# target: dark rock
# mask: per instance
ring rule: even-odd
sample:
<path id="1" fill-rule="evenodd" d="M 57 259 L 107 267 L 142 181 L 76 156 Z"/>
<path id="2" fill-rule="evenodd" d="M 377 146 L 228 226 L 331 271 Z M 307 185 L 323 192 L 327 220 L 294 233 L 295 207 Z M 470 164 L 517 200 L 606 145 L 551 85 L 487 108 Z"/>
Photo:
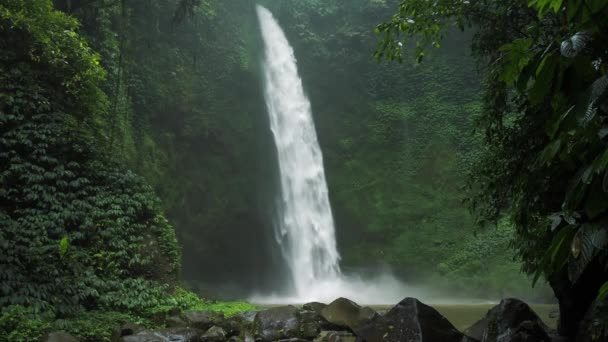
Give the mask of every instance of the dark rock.
<path id="1" fill-rule="evenodd" d="M 551 340 L 547 333 L 548 328 L 530 307 L 525 303 L 516 299 L 508 298 L 510 299 L 503 299 L 500 304 L 491 309 L 487 314 L 485 318 L 487 326 L 483 335 L 482 342 L 522 342 L 526 341 L 543 342 L 550 342 Z"/>
<path id="2" fill-rule="evenodd" d="M 110 340 L 114 342 L 117 341 L 122 337 L 126 336 L 133 335 L 144 330 L 144 328 L 138 325 L 133 323 L 128 322 L 123 324 L 122 324 L 119 328 L 115 329 Z"/>
<path id="3" fill-rule="evenodd" d="M 298 335 L 298 328 L 299 324 L 298 319 L 298 310 L 293 306 L 285 306 L 283 307 L 277 307 L 258 312 L 255 317 L 253 330 L 256 340 L 267 341 L 275 341 L 294 337 Z"/>
<path id="4" fill-rule="evenodd" d="M 302 309 L 304 310 L 317 312 L 318 313 L 328 305 L 323 303 L 317 302 L 311 302 L 303 305 Z"/>
<path id="5" fill-rule="evenodd" d="M 480 341 L 482 340 L 484 333 L 487 328 L 488 322 L 487 324 L 487 319 L 484 317 L 478 321 L 468 328 L 464 330 L 464 334 L 470 337 Z"/>
<path id="6" fill-rule="evenodd" d="M 302 339 L 298 338 L 290 338 L 288 339 L 284 339 L 278 340 L 275 342 L 309 342 L 309 340 Z"/>
<path id="7" fill-rule="evenodd" d="M 199 342 L 203 334 L 203 330 L 192 328 L 172 328 L 156 331 L 149 331 L 147 330 L 139 332 L 135 334 L 122 337 L 119 341 L 122 342 Z"/>
<path id="8" fill-rule="evenodd" d="M 259 311 L 246 311 L 248 312 L 243 312 L 239 313 L 232 317 L 236 317 L 241 319 L 245 322 L 248 322 L 253 323 L 256 315 Z"/>
<path id="9" fill-rule="evenodd" d="M 203 342 L 221 342 L 226 340 L 226 332 L 222 328 L 217 326 L 213 326 L 204 333 L 201 337 L 200 341 Z"/>
<path id="10" fill-rule="evenodd" d="M 303 310 L 298 312 L 297 316 L 298 318 L 298 337 L 308 339 L 312 339 L 319 335 L 322 330 L 333 329 L 335 326 L 325 320 L 318 312 L 312 311 Z"/>
<path id="11" fill-rule="evenodd" d="M 188 326 L 206 331 L 215 325 L 220 326 L 223 324 L 224 318 L 224 314 L 220 312 L 206 311 L 187 311 L 182 314 L 182 317 Z"/>
<path id="12" fill-rule="evenodd" d="M 322 331 L 314 340 L 314 342 L 356 342 L 356 337 L 349 332 L 343 331 Z"/>
<path id="13" fill-rule="evenodd" d="M 455 328 L 449 321 L 433 308 L 424 304 L 413 298 L 406 298 L 394 307 L 388 313 L 369 322 L 359 329 L 357 333 L 358 336 L 357 341 L 364 342 L 378 342 L 382 341 L 393 342 L 420 342 L 424 341 L 431 342 L 453 342 L 472 341 L 472 339 L 466 337 Z"/>
<path id="14" fill-rule="evenodd" d="M 161 335 L 155 332 L 149 331 L 145 330 L 147 331 L 142 331 L 137 333 L 133 335 L 129 335 L 122 337 L 117 341 L 121 342 L 165 342 L 165 338 Z"/>
<path id="15" fill-rule="evenodd" d="M 227 341 L 228 342 L 244 342 L 244 339 L 238 336 L 234 336 L 230 337 Z"/>
<path id="16" fill-rule="evenodd" d="M 180 316 L 171 316 L 166 319 L 166 323 L 167 327 L 187 327 L 188 325 L 188 323 Z"/>
<path id="17" fill-rule="evenodd" d="M 52 332 L 40 339 L 40 342 L 78 342 L 79 340 L 66 332 Z"/>
<path id="18" fill-rule="evenodd" d="M 371 320 L 375 319 L 379 316 L 373 309 L 366 307 L 362 307 L 352 301 L 345 298 L 338 298 L 327 306 L 321 310 L 321 316 L 330 323 L 342 327 L 347 328 L 356 333 L 359 327 Z"/>

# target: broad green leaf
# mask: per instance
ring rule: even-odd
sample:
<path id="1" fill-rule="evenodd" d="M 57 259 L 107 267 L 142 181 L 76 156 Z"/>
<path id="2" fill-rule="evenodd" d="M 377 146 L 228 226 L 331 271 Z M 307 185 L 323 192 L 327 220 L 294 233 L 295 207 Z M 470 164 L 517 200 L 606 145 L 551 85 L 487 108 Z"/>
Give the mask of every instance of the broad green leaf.
<path id="1" fill-rule="evenodd" d="M 533 40 L 529 38 L 517 39 L 511 43 L 503 45 L 499 50 L 504 52 L 500 75 L 501 80 L 510 85 L 514 84 L 519 78 L 522 71 L 531 61 L 533 55 L 531 48 Z"/>
<path id="2" fill-rule="evenodd" d="M 547 165 L 551 163 L 554 159 L 561 149 L 562 145 L 562 140 L 560 139 L 556 139 L 547 145 L 540 154 L 537 161 L 540 165 Z"/>
<path id="3" fill-rule="evenodd" d="M 530 101 L 533 105 L 538 104 L 552 91 L 552 84 L 559 60 L 559 56 L 555 51 L 546 55 L 542 60 L 537 68 L 535 82 L 531 89 L 530 88 L 529 97 Z"/>

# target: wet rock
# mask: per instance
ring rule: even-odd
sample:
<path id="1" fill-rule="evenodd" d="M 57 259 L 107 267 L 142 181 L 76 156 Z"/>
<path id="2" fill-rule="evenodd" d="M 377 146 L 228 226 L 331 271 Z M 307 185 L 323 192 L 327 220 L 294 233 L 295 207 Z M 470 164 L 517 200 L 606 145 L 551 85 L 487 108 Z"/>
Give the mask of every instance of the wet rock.
<path id="1" fill-rule="evenodd" d="M 111 339 L 113 342 L 117 341 L 122 337 L 126 336 L 133 335 L 144 330 L 144 328 L 136 324 L 128 322 L 126 322 L 116 329 L 113 332 Z"/>
<path id="2" fill-rule="evenodd" d="M 349 332 L 343 331 L 322 331 L 314 340 L 314 342 L 356 342 L 356 337 Z"/>
<path id="3" fill-rule="evenodd" d="M 299 331 L 298 310 L 293 306 L 285 306 L 283 307 L 277 307 L 258 312 L 255 316 L 253 330 L 256 340 L 267 341 L 274 341 L 291 338 L 298 336 Z"/>
<path id="4" fill-rule="evenodd" d="M 483 334 L 482 342 L 550 342 L 551 340 L 547 333 L 548 328 L 530 307 L 525 303 L 516 299 L 508 298 L 510 299 L 503 299 L 500 304 L 491 309 L 487 314 L 485 318 L 486 323 L 486 328 Z"/>
<path id="5" fill-rule="evenodd" d="M 321 312 L 321 310 L 328 306 L 326 304 L 318 302 L 311 302 L 303 305 L 302 309 L 308 311 L 313 311 L 319 313 Z"/>
<path id="6" fill-rule="evenodd" d="M 465 336 L 454 327 L 449 321 L 433 308 L 424 304 L 413 298 L 406 298 L 399 303 L 383 316 L 381 316 L 369 322 L 360 328 L 357 333 L 357 341 L 364 342 L 400 342 L 404 341 L 413 342 L 431 341 L 444 342 L 451 342 L 474 341 Z"/>
<path id="7" fill-rule="evenodd" d="M 221 326 L 224 320 L 224 314 L 220 312 L 206 311 L 187 311 L 182 314 L 182 319 L 186 322 L 187 326 L 199 329 L 206 331 L 212 327 L 216 325 Z"/>
<path id="8" fill-rule="evenodd" d="M 227 335 L 223 328 L 217 326 L 213 326 L 204 333 L 201 337 L 200 341 L 203 342 L 221 342 L 226 340 L 226 335 Z"/>
<path id="9" fill-rule="evenodd" d="M 487 319 L 484 317 L 468 328 L 464 330 L 464 334 L 473 338 L 480 341 L 482 340 L 484 333 L 487 327 Z"/>
<path id="10" fill-rule="evenodd" d="M 359 328 L 367 322 L 376 318 L 379 316 L 373 309 L 366 307 L 362 307 L 350 300 L 345 298 L 338 298 L 327 306 L 321 310 L 321 316 L 330 323 L 338 326 L 346 328 L 356 333 Z"/>
<path id="11" fill-rule="evenodd" d="M 192 328 L 172 328 L 156 331 L 145 330 L 132 335 L 125 336 L 118 340 L 121 342 L 199 342 L 203 334 L 203 330 Z"/>
<path id="12" fill-rule="evenodd" d="M 73 336 L 66 332 L 52 332 L 44 336 L 41 340 L 40 338 L 40 342 L 78 342 L 79 340 Z"/>
<path id="13" fill-rule="evenodd" d="M 171 316 L 166 319 L 166 323 L 167 327 L 186 327 L 189 325 L 188 324 L 182 317 L 178 316 Z"/>
<path id="14" fill-rule="evenodd" d="M 298 333 L 297 337 L 308 339 L 312 339 L 318 336 L 321 331 L 333 328 L 333 326 L 322 317 L 318 312 L 312 311 L 303 310 L 298 312 L 297 316 L 298 320 Z"/>

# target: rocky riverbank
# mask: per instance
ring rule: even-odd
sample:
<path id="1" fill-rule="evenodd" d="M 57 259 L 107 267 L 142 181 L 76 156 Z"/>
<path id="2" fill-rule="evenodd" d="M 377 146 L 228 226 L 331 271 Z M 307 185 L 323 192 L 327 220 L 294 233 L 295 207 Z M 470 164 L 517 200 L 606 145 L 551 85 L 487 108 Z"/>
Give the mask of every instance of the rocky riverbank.
<path id="1" fill-rule="evenodd" d="M 113 342 L 245 342 L 254 341 L 269 342 L 273 341 L 290 342 L 310 341 L 319 342 L 372 342 L 381 341 L 400 342 L 404 341 L 415 342 L 550 342 L 563 341 L 537 315 L 527 304 L 516 299 L 504 299 L 476 323 L 462 333 L 435 309 L 413 298 L 406 298 L 386 312 L 381 314 L 368 307 L 363 307 L 345 298 L 340 298 L 327 305 L 322 303 L 308 303 L 299 308 L 292 306 L 281 306 L 258 311 L 251 311 L 227 317 L 220 313 L 207 311 L 195 311 L 173 312 L 161 318 L 166 328 L 155 330 L 148 330 L 128 322 L 117 328 L 113 336 Z M 55 333 L 48 336 L 43 342 L 78 342 L 76 339 L 64 333 Z"/>

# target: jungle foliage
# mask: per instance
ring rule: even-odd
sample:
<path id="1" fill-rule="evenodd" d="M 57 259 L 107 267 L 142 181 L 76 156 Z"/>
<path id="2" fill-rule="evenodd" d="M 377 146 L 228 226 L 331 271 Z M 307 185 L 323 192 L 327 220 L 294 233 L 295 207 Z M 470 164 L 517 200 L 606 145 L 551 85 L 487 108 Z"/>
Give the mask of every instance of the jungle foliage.
<path id="1" fill-rule="evenodd" d="M 174 231 L 163 216 L 158 199 L 152 190 L 142 179 L 118 164 L 111 156 L 104 153 L 107 106 L 107 98 L 99 86 L 106 74 L 99 65 L 99 57 L 77 33 L 77 21 L 53 9 L 51 1 L 11 1 L 0 3 L 0 270 L 0 306 L 23 305 L 35 312 L 53 312 L 59 315 L 73 314 L 83 309 L 137 310 L 156 305 L 170 286 L 175 283 L 180 261 L 180 254 Z"/>
<path id="2" fill-rule="evenodd" d="M 183 246 L 182 277 L 202 293 L 216 285 L 224 296 L 231 296 L 230 281 L 246 284 L 246 289 L 275 287 L 281 258 L 272 252 L 270 213 L 276 168 L 259 79 L 258 38 L 253 1 L 243 0 L 220 2 L 181 0 L 118 1 L 0 0 L 0 266 L 8 271 L 0 274 L 0 307 L 9 311 L 0 321 L 8 332 L 34 316 L 32 334 L 55 326 L 55 321 L 75 314 L 86 315 L 82 336 L 98 322 L 113 322 L 125 314 L 145 320 L 178 305 L 170 298 L 180 295 L 174 286 L 181 261 L 175 234 Z M 507 245 L 514 227 L 507 221 L 497 229 L 473 235 L 474 219 L 461 203 L 465 174 L 483 152 L 482 135 L 471 135 L 474 117 L 484 113 L 475 66 L 466 49 L 471 36 L 453 34 L 445 43 L 452 52 L 435 54 L 423 64 L 379 65 L 370 57 L 376 42 L 373 26 L 391 14 L 398 1 L 270 0 L 264 2 L 278 17 L 296 51 L 305 87 L 310 96 L 325 162 L 345 270 L 389 266 L 401 277 L 411 281 L 427 278 L 447 280 L 450 291 L 467 290 L 486 297 L 528 293 L 526 278 L 519 276 Z M 183 307 L 208 307 L 231 312 L 241 310 L 246 304 L 223 305 L 204 302 Z M 163 214 L 177 227 L 175 233 Z"/>
<path id="3" fill-rule="evenodd" d="M 472 49 L 486 70 L 484 109 L 478 123 L 487 146 L 473 171 L 469 186 L 471 206 L 475 209 L 481 222 L 495 221 L 504 215 L 510 216 L 515 224 L 516 234 L 513 243 L 523 264 L 523 270 L 538 277 L 544 274 L 551 284 L 560 302 L 562 318 L 559 330 L 566 335 L 575 336 L 580 321 L 593 301 L 602 302 L 608 293 L 607 255 L 608 231 L 606 224 L 608 204 L 606 130 L 608 89 L 606 36 L 608 28 L 603 18 L 608 14 L 608 1 L 579 1 L 540 0 L 505 2 L 494 1 L 468 2 L 439 1 L 427 8 L 424 1 L 402 2 L 392 21 L 377 26 L 377 31 L 384 38 L 376 54 L 380 58 L 403 60 L 403 39 L 416 39 L 415 54 L 419 59 L 430 44 L 438 45 L 450 26 L 474 26 L 477 32 Z"/>

